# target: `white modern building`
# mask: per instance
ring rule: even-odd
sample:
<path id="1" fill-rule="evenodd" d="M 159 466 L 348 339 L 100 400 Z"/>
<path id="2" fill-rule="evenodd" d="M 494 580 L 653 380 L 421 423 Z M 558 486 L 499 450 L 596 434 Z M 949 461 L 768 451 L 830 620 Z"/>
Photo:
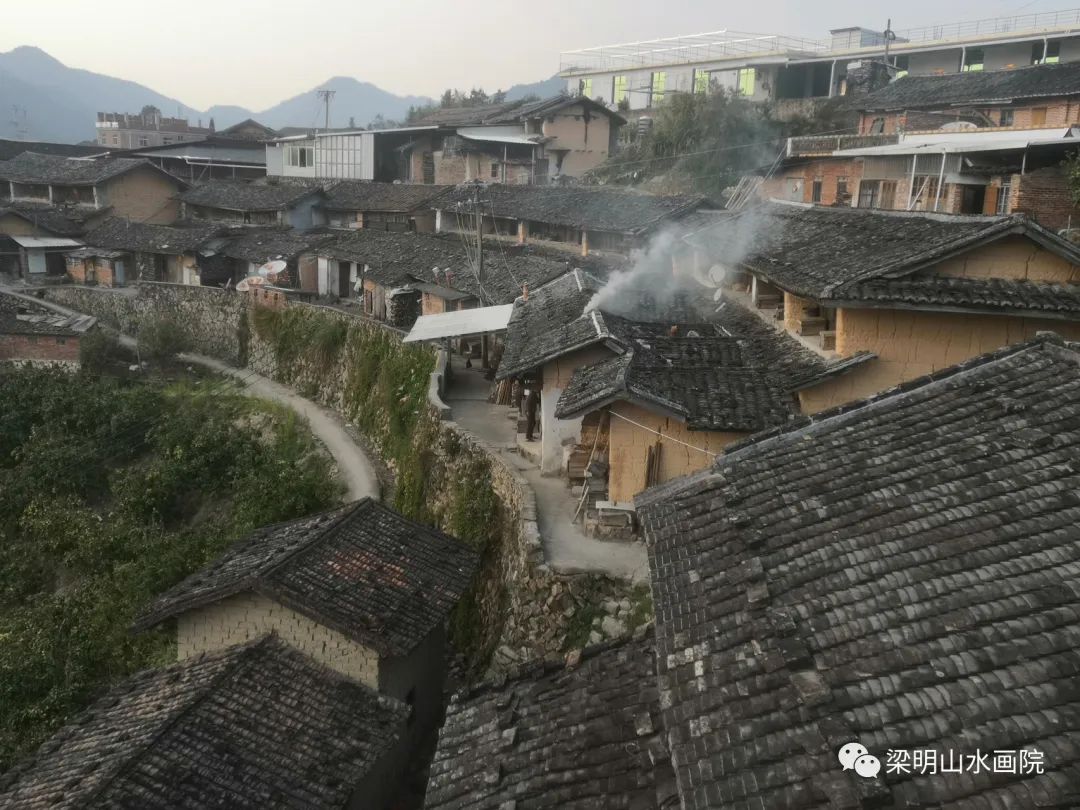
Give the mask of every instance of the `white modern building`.
<path id="1" fill-rule="evenodd" d="M 674 93 L 703 93 L 718 86 L 739 92 L 757 101 L 798 102 L 846 94 L 848 72 L 870 58 L 880 60 L 887 49 L 885 32 L 858 27 L 832 29 L 830 39 L 814 40 L 771 34 L 718 31 L 562 52 L 559 69 L 570 93 L 579 93 L 612 106 L 637 110 L 652 108 Z M 1080 9 L 1070 11 L 1016 14 L 1002 17 L 894 31 L 888 43 L 889 61 L 896 75 L 930 75 L 965 71 L 994 70 L 1080 59 Z"/>

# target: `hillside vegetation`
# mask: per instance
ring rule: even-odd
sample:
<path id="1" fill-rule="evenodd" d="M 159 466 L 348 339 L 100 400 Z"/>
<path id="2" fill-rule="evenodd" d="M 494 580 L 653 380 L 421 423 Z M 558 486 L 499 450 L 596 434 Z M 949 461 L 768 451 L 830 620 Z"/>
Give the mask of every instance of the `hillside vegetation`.
<path id="1" fill-rule="evenodd" d="M 296 517 L 333 505 L 341 496 L 329 461 L 292 414 L 228 391 L 218 382 L 133 383 L 48 370 L 20 369 L 0 373 L 0 545 L 0 771 L 28 752 L 110 684 L 132 672 L 170 660 L 176 654 L 167 629 L 135 636 L 128 629 L 137 610 L 160 592 L 206 563 L 234 540 L 258 526 Z"/>

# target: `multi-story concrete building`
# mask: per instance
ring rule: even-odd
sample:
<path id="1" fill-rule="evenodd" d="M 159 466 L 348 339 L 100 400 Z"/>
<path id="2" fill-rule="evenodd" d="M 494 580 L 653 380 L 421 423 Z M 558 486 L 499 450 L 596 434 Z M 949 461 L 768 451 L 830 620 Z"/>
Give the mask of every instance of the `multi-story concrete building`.
<path id="1" fill-rule="evenodd" d="M 737 91 L 754 100 L 775 102 L 794 110 L 805 108 L 805 100 L 846 94 L 849 90 L 848 73 L 865 60 L 881 60 L 886 52 L 886 32 L 859 27 L 832 29 L 829 39 L 815 40 L 778 35 L 720 31 L 567 51 L 561 55 L 560 75 L 567 80 L 567 90 L 624 109 L 642 110 L 654 107 L 674 93 L 703 93 L 718 87 Z M 894 31 L 888 42 L 888 60 L 896 75 L 927 75 L 992 70 L 1080 59 L 1080 9 L 1060 12 L 1015 14 L 1011 16 Z"/>
<path id="2" fill-rule="evenodd" d="M 100 145 L 124 149 L 137 149 L 200 140 L 213 133 L 213 127 L 191 126 L 187 119 L 164 117 L 158 107 L 147 105 L 137 114 L 106 112 L 98 112 L 96 121 L 97 141 Z"/>

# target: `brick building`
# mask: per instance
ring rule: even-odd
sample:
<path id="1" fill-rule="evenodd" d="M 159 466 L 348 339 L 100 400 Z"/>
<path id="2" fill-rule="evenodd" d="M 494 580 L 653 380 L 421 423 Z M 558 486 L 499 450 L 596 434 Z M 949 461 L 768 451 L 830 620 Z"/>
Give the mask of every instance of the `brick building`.
<path id="1" fill-rule="evenodd" d="M 258 638 L 271 630 L 291 647 L 335 671 L 406 704 L 411 708 L 410 739 L 418 740 L 433 728 L 441 713 L 447 616 L 467 589 L 478 561 L 474 552 L 453 538 L 410 521 L 367 498 L 332 511 L 258 530 L 204 569 L 163 594 L 143 611 L 134 628 L 145 629 L 175 618 L 178 657 L 182 660 Z"/>
<path id="2" fill-rule="evenodd" d="M 78 158 L 25 152 L 7 161 L 0 162 L 0 198 L 19 204 L 27 203 L 62 207 L 79 212 L 84 217 L 104 213 L 151 223 L 167 224 L 176 220 L 179 210 L 176 194 L 186 187 L 184 183 L 143 159 L 110 157 Z"/>
<path id="3" fill-rule="evenodd" d="M 96 319 L 88 316 L 68 316 L 42 312 L 18 312 L 6 309 L 0 312 L 0 362 L 28 362 L 38 365 L 55 365 L 71 367 L 78 367 L 80 362 L 80 344 L 82 337 L 96 326 Z"/>
<path id="4" fill-rule="evenodd" d="M 716 262 L 727 269 L 726 296 L 742 302 L 822 356 L 848 358 L 863 351 L 877 356 L 848 374 L 799 392 L 803 412 L 814 412 L 882 390 L 1008 344 L 1030 339 L 1041 331 L 1056 331 L 1070 339 L 1080 339 L 1080 249 L 1023 216 L 987 217 L 876 211 L 770 202 L 757 210 L 742 212 L 690 238 L 705 265 Z"/>
<path id="5" fill-rule="evenodd" d="M 102 146 L 121 149 L 136 149 L 142 147 L 152 147 L 200 140 L 214 133 L 214 127 L 191 126 L 187 119 L 163 116 L 157 107 L 146 105 L 139 114 L 98 112 L 96 121 L 97 141 Z"/>

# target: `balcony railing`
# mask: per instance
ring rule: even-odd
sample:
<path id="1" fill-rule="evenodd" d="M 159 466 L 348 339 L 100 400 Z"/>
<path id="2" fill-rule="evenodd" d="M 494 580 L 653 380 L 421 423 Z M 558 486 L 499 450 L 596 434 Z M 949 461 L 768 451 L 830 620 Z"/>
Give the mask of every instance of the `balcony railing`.
<path id="1" fill-rule="evenodd" d="M 1050 31 L 1072 27 L 1080 27 L 1080 9 L 1019 14 L 953 23 L 918 27 L 895 31 L 898 40 L 905 40 L 909 42 L 923 42 L 973 39 L 1013 33 L 1030 33 Z"/>

